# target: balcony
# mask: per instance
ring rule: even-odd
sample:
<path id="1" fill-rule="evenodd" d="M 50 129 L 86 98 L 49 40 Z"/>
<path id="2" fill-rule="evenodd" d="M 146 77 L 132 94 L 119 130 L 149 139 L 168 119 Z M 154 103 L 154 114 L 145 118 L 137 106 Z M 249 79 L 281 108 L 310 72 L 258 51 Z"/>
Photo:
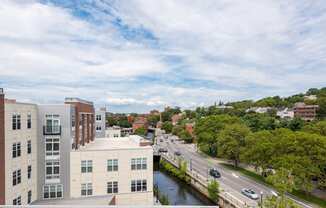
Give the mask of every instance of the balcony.
<path id="1" fill-rule="evenodd" d="M 43 126 L 43 135 L 61 135 L 61 126 Z"/>

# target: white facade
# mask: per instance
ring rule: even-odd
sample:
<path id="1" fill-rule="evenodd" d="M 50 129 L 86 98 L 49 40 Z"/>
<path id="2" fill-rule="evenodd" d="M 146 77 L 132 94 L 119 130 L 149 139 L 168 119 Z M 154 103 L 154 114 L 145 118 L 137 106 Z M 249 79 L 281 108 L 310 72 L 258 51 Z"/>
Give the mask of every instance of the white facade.
<path id="1" fill-rule="evenodd" d="M 121 137 L 121 128 L 119 127 L 108 127 L 110 128 L 106 129 L 105 133 L 105 137 L 108 138 L 117 138 Z"/>
<path id="2" fill-rule="evenodd" d="M 100 108 L 95 111 L 95 137 L 97 138 L 101 138 L 105 137 L 106 131 L 106 108 Z"/>
<path id="3" fill-rule="evenodd" d="M 285 109 L 277 111 L 277 116 L 279 116 L 281 118 L 285 118 L 290 119 L 294 118 L 294 111 L 289 109 L 290 108 L 285 108 Z"/>
<path id="4" fill-rule="evenodd" d="M 5 159 L 6 163 L 5 167 L 0 167 L 5 169 L 5 203 L 9 205 L 16 204 L 27 204 L 32 202 L 37 199 L 37 144 L 37 106 L 32 104 L 10 102 L 5 104 Z"/>
<path id="5" fill-rule="evenodd" d="M 145 146 L 141 145 L 141 139 L 137 136 L 123 137 L 118 140 L 111 138 L 97 138 L 94 143 L 88 144 L 86 147 L 70 152 L 71 164 L 70 180 L 71 188 L 71 197 L 76 198 L 90 196 L 97 196 L 110 195 L 115 196 L 117 205 L 153 205 L 153 150 L 151 146 Z"/>

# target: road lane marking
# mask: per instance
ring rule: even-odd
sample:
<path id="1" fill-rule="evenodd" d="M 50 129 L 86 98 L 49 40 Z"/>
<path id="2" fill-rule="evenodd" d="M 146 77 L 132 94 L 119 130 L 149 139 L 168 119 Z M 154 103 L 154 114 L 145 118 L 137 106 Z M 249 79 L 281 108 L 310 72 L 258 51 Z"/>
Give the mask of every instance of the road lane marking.
<path id="1" fill-rule="evenodd" d="M 234 173 L 232 173 L 232 176 L 236 177 L 234 178 L 239 178 L 239 176 Z"/>

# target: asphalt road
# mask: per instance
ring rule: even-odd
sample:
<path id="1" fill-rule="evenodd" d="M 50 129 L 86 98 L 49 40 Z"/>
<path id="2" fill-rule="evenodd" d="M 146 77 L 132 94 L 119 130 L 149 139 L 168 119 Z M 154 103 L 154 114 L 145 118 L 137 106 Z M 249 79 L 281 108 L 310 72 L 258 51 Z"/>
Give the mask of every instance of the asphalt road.
<path id="1" fill-rule="evenodd" d="M 234 196 L 238 199 L 250 206 L 258 206 L 258 200 L 253 200 L 241 194 L 241 189 L 246 188 L 250 188 L 256 192 L 260 196 L 261 191 L 263 194 L 263 199 L 267 195 L 271 195 L 276 193 L 274 190 L 247 177 L 241 174 L 235 172 L 224 167 L 220 165 L 218 161 L 210 157 L 205 157 L 197 152 L 195 146 L 192 144 L 183 144 L 182 142 L 178 141 L 176 136 L 164 135 L 157 137 L 157 147 L 163 147 L 167 148 L 170 154 L 174 154 L 174 152 L 179 151 L 184 160 L 188 161 L 188 166 L 194 170 L 198 172 L 203 176 L 210 177 L 208 173 L 209 169 L 214 167 L 218 169 L 221 174 L 221 178 L 217 179 L 221 187 L 224 191 L 228 192 Z M 305 202 L 300 201 L 297 199 L 293 199 L 304 207 L 311 208 L 312 206 Z M 163 142 L 159 142 L 162 138 Z"/>

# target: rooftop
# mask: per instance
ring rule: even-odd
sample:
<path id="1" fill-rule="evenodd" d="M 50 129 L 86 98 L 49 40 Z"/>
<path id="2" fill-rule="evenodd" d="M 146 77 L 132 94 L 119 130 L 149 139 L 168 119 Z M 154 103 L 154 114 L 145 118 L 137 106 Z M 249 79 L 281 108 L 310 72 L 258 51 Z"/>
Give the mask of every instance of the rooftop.
<path id="1" fill-rule="evenodd" d="M 67 97 L 66 99 L 65 97 L 65 102 L 76 102 L 77 104 L 77 102 L 86 104 L 91 105 L 93 105 L 93 102 L 92 102 L 78 98 L 72 97 Z"/>
<path id="2" fill-rule="evenodd" d="M 75 151 L 87 151 L 102 150 L 106 150 L 127 149 L 131 149 L 148 148 L 152 149 L 152 146 L 148 145 L 143 145 L 148 143 L 148 141 L 141 137 L 136 135 L 132 135 L 128 137 L 110 138 L 96 138 L 95 141 L 88 144 L 84 147 L 82 147 L 78 150 Z"/>

